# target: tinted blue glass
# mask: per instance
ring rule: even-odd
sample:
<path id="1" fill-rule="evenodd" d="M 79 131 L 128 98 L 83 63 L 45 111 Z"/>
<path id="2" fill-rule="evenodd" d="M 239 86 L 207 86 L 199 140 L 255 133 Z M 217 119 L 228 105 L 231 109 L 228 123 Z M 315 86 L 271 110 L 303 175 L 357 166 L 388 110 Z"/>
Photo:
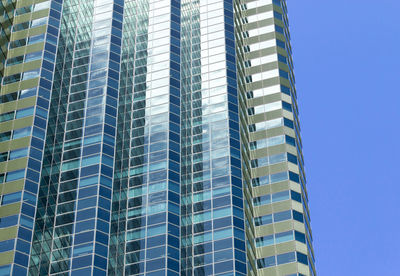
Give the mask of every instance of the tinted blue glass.
<path id="1" fill-rule="evenodd" d="M 4 252 L 7 251 L 15 249 L 14 248 L 14 246 L 15 240 L 13 239 L 9 240 L 7 240 L 0 242 L 0 252 Z M 0 270 L 1 272 L 1 267 Z"/>

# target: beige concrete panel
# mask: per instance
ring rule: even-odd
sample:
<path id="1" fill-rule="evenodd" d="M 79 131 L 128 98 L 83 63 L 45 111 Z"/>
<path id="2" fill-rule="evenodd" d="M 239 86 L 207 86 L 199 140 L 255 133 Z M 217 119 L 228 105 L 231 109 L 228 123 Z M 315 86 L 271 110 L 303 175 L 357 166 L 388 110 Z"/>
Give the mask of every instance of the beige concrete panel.
<path id="1" fill-rule="evenodd" d="M 270 228 L 266 227 L 262 228 L 258 233 L 263 235 L 258 236 L 257 234 L 257 237 L 259 237 L 271 235 L 277 233 L 289 231 L 294 229 L 293 228 L 291 224 L 286 224 L 286 228 L 284 228 L 280 227 L 279 232 L 272 224 Z"/>
<path id="2" fill-rule="evenodd" d="M 16 160 L 10 160 L 6 162 L 7 164 L 6 168 L 4 169 L 7 171 L 12 171 L 21 169 L 26 168 L 27 164 L 27 157 L 23 157 L 25 158 L 14 159 Z M 6 171 L 2 171 L 0 172 L 4 172 Z"/>
<path id="3" fill-rule="evenodd" d="M 45 32 L 47 28 L 47 25 L 41 25 L 43 26 L 39 26 L 34 28 L 29 29 L 29 36 L 33 36 L 41 34 Z"/>
<path id="4" fill-rule="evenodd" d="M 268 174 L 273 174 L 278 173 L 283 171 L 287 171 L 287 164 L 285 163 L 281 163 L 277 164 L 271 165 L 267 167 L 259 168 L 255 169 L 255 171 L 254 175 L 258 176 L 262 176 L 265 175 L 266 171 L 266 168 L 268 168 Z"/>
<path id="5" fill-rule="evenodd" d="M 25 55 L 26 49 L 29 46 L 20 46 L 22 47 L 17 47 L 19 48 L 12 49 L 8 51 L 7 58 L 17 57 L 20 56 Z M 42 44 L 44 45 L 43 42 Z"/>
<path id="6" fill-rule="evenodd" d="M 0 113 L 4 113 L 16 110 L 17 102 L 18 101 L 11 101 L 13 102 L 3 103 L 5 104 L 0 104 Z"/>
<path id="7" fill-rule="evenodd" d="M 268 153 L 271 155 L 277 154 L 282 152 L 286 152 L 287 151 L 286 148 L 287 148 L 286 144 L 281 144 L 283 145 L 279 145 L 271 147 L 268 148 Z"/>
<path id="8" fill-rule="evenodd" d="M 256 237 L 260 237 L 270 235 L 274 233 L 275 232 L 274 229 L 273 224 L 268 224 L 270 225 L 258 226 L 260 227 L 255 227 L 255 235 Z"/>
<path id="9" fill-rule="evenodd" d="M 286 41 L 287 40 L 285 36 L 282 34 L 278 32 L 275 33 L 277 39 L 279 39 L 283 41 Z"/>
<path id="10" fill-rule="evenodd" d="M 4 76 L 9 76 L 23 71 L 23 65 L 25 64 L 21 63 L 19 64 L 18 64 L 11 66 L 7 66 L 4 71 Z"/>
<path id="11" fill-rule="evenodd" d="M 29 135 L 28 137 L 24 137 L 19 139 L 13 140 L 11 141 L 10 146 L 10 150 L 12 150 L 29 146 L 31 138 Z M 27 118 L 31 120 L 33 119 L 29 118 Z"/>
<path id="12" fill-rule="evenodd" d="M 269 128 L 266 132 L 266 138 L 268 138 L 278 136 L 285 134 L 284 127 L 282 126 L 283 127 L 278 127 L 270 129 Z M 283 116 L 272 117 L 268 116 L 268 120 L 269 120 L 277 118 L 281 118 Z M 278 112 L 274 113 L 277 115 L 278 115 Z"/>
<path id="13" fill-rule="evenodd" d="M 279 61 L 278 62 L 278 68 L 289 73 L 291 72 L 291 71 L 288 65 Z"/>
<path id="14" fill-rule="evenodd" d="M 285 14 L 285 13 L 281 7 L 277 5 L 273 5 L 273 10 L 280 12 L 281 14 Z"/>
<path id="15" fill-rule="evenodd" d="M 259 207 L 256 207 L 254 208 L 255 212 L 254 212 L 256 217 L 271 214 L 275 211 L 274 210 L 270 204 L 262 206 Z"/>
<path id="16" fill-rule="evenodd" d="M 6 252 L 0 253 L 0 266 L 6 265 L 12 263 L 14 259 L 13 260 L 14 256 L 14 251 L 10 251 Z M 0 240 L 2 240 L 1 237 Z"/>
<path id="17" fill-rule="evenodd" d="M 243 44 L 246 45 L 250 45 L 259 42 L 270 40 L 275 38 L 275 32 L 270 32 L 272 33 L 269 33 L 257 36 L 251 37 L 245 39 Z"/>
<path id="18" fill-rule="evenodd" d="M 6 172 L 7 166 L 7 162 L 1 162 L 0 165 L 0 173 L 2 173 Z"/>
<path id="19" fill-rule="evenodd" d="M 295 137 L 296 137 L 296 133 L 295 133 L 294 129 L 292 129 L 288 127 L 283 127 L 284 129 L 284 133 L 290 136 Z"/>
<path id="20" fill-rule="evenodd" d="M 254 22 L 250 23 L 244 24 L 243 29 L 243 31 L 246 31 L 255 29 L 259 26 L 258 25 L 257 23 L 259 22 Z"/>
<path id="21" fill-rule="evenodd" d="M 268 5 L 261 6 L 257 8 L 257 12 L 260 13 L 269 11 L 273 10 L 273 5 L 271 4 L 266 4 Z"/>
<path id="22" fill-rule="evenodd" d="M 311 275 L 310 274 L 309 267 L 303 264 L 299 263 L 298 265 L 298 269 L 299 273 L 303 274 L 307 276 Z"/>
<path id="23" fill-rule="evenodd" d="M 282 93 L 280 92 L 276 92 L 276 93 L 259 97 L 254 98 L 250 99 L 247 100 L 247 106 L 251 107 L 254 106 L 265 103 L 268 103 L 277 101 L 282 100 Z"/>
<path id="24" fill-rule="evenodd" d="M 297 273 L 298 269 L 298 263 L 295 262 L 295 263 L 286 264 L 278 266 L 277 267 L 277 275 L 282 276 L 293 274 Z"/>
<path id="25" fill-rule="evenodd" d="M 14 227 L 11 227 L 0 229 L 0 240 L 2 241 L 14 238 L 17 236 L 17 226 L 12 226 Z"/>
<path id="26" fill-rule="evenodd" d="M 258 35 L 259 41 L 265 41 L 270 40 L 276 38 L 276 32 L 270 32 L 272 33 L 263 34 L 259 36 Z"/>
<path id="27" fill-rule="evenodd" d="M 259 21 L 258 20 L 258 25 L 259 27 L 263 27 L 267 26 L 274 25 L 274 18 L 272 17 L 264 19 L 263 19 Z"/>
<path id="28" fill-rule="evenodd" d="M 292 203 L 292 205 L 293 209 L 299 212 L 303 212 L 303 206 L 302 204 L 298 202 L 293 200 Z"/>
<path id="29" fill-rule="evenodd" d="M 258 229 L 256 237 L 260 237 L 267 236 L 271 235 L 275 233 L 274 229 L 275 228 L 271 225 L 264 226 L 260 227 L 255 227 L 257 228 L 261 228 L 259 229 Z M 269 226 L 270 227 L 266 227 L 268 226 Z"/>
<path id="30" fill-rule="evenodd" d="M 31 19 L 31 14 L 33 13 L 27 13 L 17 16 L 15 16 L 14 18 L 13 25 L 18 24 L 32 20 Z"/>
<path id="31" fill-rule="evenodd" d="M 294 117 L 293 113 L 286 110 L 282 110 L 283 116 L 293 121 L 294 121 Z"/>
<path id="32" fill-rule="evenodd" d="M 279 83 L 278 80 L 282 78 L 279 77 L 275 77 L 271 78 L 262 80 L 262 87 L 267 87 L 275 85 Z"/>
<path id="33" fill-rule="evenodd" d="M 284 211 L 288 210 L 292 208 L 291 200 L 285 200 L 287 201 L 278 202 L 271 204 L 272 206 L 273 213 L 281 212 Z"/>
<path id="34" fill-rule="evenodd" d="M 295 251 L 296 249 L 296 245 L 295 241 L 291 241 L 289 242 L 281 243 L 276 245 L 276 253 L 277 255 L 286 253 Z"/>
<path id="35" fill-rule="evenodd" d="M 13 126 L 13 121 L 11 120 L 9 121 L 8 121 L 0 123 L 0 128 L 1 132 L 5 132 L 11 130 Z"/>
<path id="36" fill-rule="evenodd" d="M 300 251 L 299 252 L 307 255 L 308 253 L 308 249 L 306 244 L 296 241 L 296 251 Z"/>
<path id="37" fill-rule="evenodd" d="M 250 142 L 253 141 L 255 141 L 266 138 L 266 131 L 260 131 L 256 132 L 250 133 L 250 138 L 251 136 Z"/>
<path id="38" fill-rule="evenodd" d="M 7 194 L 15 192 L 20 191 L 23 189 L 24 185 L 24 179 L 19 179 L 21 180 L 18 180 L 10 182 L 6 182 L 2 185 L 3 187 L 2 194 Z"/>
<path id="39" fill-rule="evenodd" d="M 296 231 L 300 231 L 304 233 L 306 232 L 305 226 L 304 224 L 299 222 L 295 220 L 293 220 L 293 229 L 298 230 Z"/>
<path id="40" fill-rule="evenodd" d="M 272 230 L 272 233 L 276 233 L 281 232 L 288 231 L 292 229 L 293 229 L 293 224 L 291 220 L 287 220 L 289 221 L 285 221 L 273 224 L 257 227 L 256 226 L 256 231 L 255 235 L 258 237 L 270 235 Z"/>
<path id="41" fill-rule="evenodd" d="M 38 68 L 40 68 L 42 63 L 42 60 L 34 60 L 36 61 L 32 61 L 30 62 L 24 63 L 23 70 L 24 72 L 32 70 Z"/>
<path id="42" fill-rule="evenodd" d="M 17 129 L 33 125 L 33 116 L 31 116 L 27 118 L 22 118 L 14 120 L 14 122 L 13 129 Z M 32 97 L 32 100 L 36 101 L 36 96 L 34 97 Z M 29 101 L 28 100 L 26 104 L 28 104 L 31 102 Z M 29 99 L 31 99 L 30 98 L 26 98 Z"/>
<path id="43" fill-rule="evenodd" d="M 293 229 L 293 220 L 287 220 L 289 221 L 285 221 L 276 223 L 273 224 L 275 229 L 276 234 L 277 233 L 287 231 Z"/>
<path id="44" fill-rule="evenodd" d="M 256 151 L 258 156 L 263 156 L 272 155 L 284 152 L 286 152 L 286 145 L 284 144 L 280 145 L 274 146 L 271 147 L 258 149 L 252 152 L 253 155 Z"/>
<path id="45" fill-rule="evenodd" d="M 246 17 L 249 16 L 257 14 L 257 8 L 255 8 L 251 9 L 243 10 L 242 15 Z"/>
<path id="46" fill-rule="evenodd" d="M 266 26 L 273 25 L 274 25 L 274 19 L 272 18 L 267 18 L 269 19 L 264 19 L 256 22 L 248 23 L 243 26 L 243 30 L 246 31 L 252 30 L 255 29 Z"/>
<path id="47" fill-rule="evenodd" d="M 30 138 L 31 137 L 25 137 L 23 138 L 18 139 L 14 140 L 6 141 L 0 143 L 0 152 L 4 152 L 13 149 L 29 146 Z"/>
<path id="48" fill-rule="evenodd" d="M 253 188 L 253 196 L 256 197 L 267 194 L 271 193 L 271 185 L 263 185 L 265 186 L 261 186 Z"/>
<path id="49" fill-rule="evenodd" d="M 262 98 L 263 98 L 264 103 L 269 103 L 277 101 L 282 100 L 282 96 L 283 94 L 279 92 L 272 94 L 263 96 Z"/>
<path id="50" fill-rule="evenodd" d="M 282 21 L 278 19 L 274 18 L 275 19 L 274 22 L 275 24 L 283 28 L 285 28 L 285 26 L 283 22 L 284 21 Z"/>
<path id="51" fill-rule="evenodd" d="M 288 168 L 289 170 L 298 174 L 299 174 L 299 170 L 298 166 L 290 162 L 288 162 Z"/>
<path id="52" fill-rule="evenodd" d="M 248 75 L 251 75 L 257 73 L 268 71 L 272 70 L 277 69 L 279 68 L 278 63 L 279 62 L 270 62 L 268 63 L 259 65 L 250 67 L 251 68 L 247 68 L 245 72 L 247 76 Z"/>
<path id="53" fill-rule="evenodd" d="M 27 108 L 28 107 L 34 106 L 36 103 L 36 96 L 32 96 L 34 97 L 31 97 L 23 99 L 17 101 L 17 109 Z"/>
<path id="54" fill-rule="evenodd" d="M 261 64 L 260 67 L 261 65 L 261 70 L 259 71 L 263 72 L 279 68 L 278 64 L 277 62 L 273 62 L 271 63 Z"/>
<path id="55" fill-rule="evenodd" d="M 6 217 L 12 215 L 17 214 L 20 212 L 21 204 L 22 203 L 18 202 L 16 203 L 15 203 L 3 206 L 0 206 L 0 218 Z"/>
<path id="56" fill-rule="evenodd" d="M 287 190 L 289 190 L 289 181 L 282 181 L 284 182 L 280 182 L 269 185 L 270 187 L 271 185 L 271 193 L 275 193 Z"/>
<path id="57" fill-rule="evenodd" d="M 276 146 L 272 146 L 274 147 L 262 148 L 254 150 L 251 151 L 252 157 L 252 159 L 260 158 L 273 155 L 284 152 L 286 152 L 284 148 L 280 147 L 282 148 L 282 151 L 276 150 L 272 152 L 269 150 L 272 148 L 279 148 Z M 283 127 L 277 127 L 279 128 L 274 128 L 267 131 L 267 135 L 268 139 L 270 137 L 280 136 L 284 134 Z M 268 167 L 272 166 L 273 165 L 268 165 Z M 265 139 L 265 138 L 266 137 L 262 138 Z"/>
<path id="58" fill-rule="evenodd" d="M 248 86 L 245 86 L 251 89 L 249 90 L 252 90 L 259 89 L 264 87 L 261 79 L 260 81 L 252 82 L 246 85 Z"/>
<path id="59" fill-rule="evenodd" d="M 22 158 L 19 158 L 14 160 L 10 160 L 6 162 L 3 163 L 6 165 L 2 165 L 0 168 L 0 173 L 3 173 L 17 170 L 21 169 L 26 168 L 28 158 L 26 157 Z"/>
<path id="60" fill-rule="evenodd" d="M 271 174 L 269 168 L 270 167 L 265 167 L 261 170 L 252 169 L 251 174 L 253 178 L 256 177 L 260 177 L 262 176 Z"/>
<path id="61" fill-rule="evenodd" d="M 32 20 L 41 18 L 46 17 L 50 14 L 49 13 L 50 9 L 45 9 L 32 13 Z"/>
<path id="62" fill-rule="evenodd" d="M 270 267 L 268 268 L 267 268 L 260 270 L 257 271 L 257 276 L 283 276 L 281 275 L 276 273 L 278 273 L 277 271 L 277 267 Z"/>
<path id="63" fill-rule="evenodd" d="M 302 192 L 301 187 L 299 184 L 291 181 L 289 183 L 290 189 L 296 192 L 300 193 Z"/>
<path id="64" fill-rule="evenodd" d="M 244 11 L 246 16 L 248 15 L 252 15 L 269 11 L 273 10 L 272 4 L 268 4 L 268 5 L 261 6 L 256 8 L 254 8 L 247 10 Z M 247 1 L 245 2 L 249 2 L 251 1 Z"/>
<path id="65" fill-rule="evenodd" d="M 276 246 L 272 245 L 270 246 L 269 246 L 257 248 L 256 253 L 257 259 L 263 258 L 271 256 L 276 255 L 276 252 L 275 247 Z"/>
<path id="66" fill-rule="evenodd" d="M 247 60 L 253 59 L 255 58 L 259 58 L 259 57 L 271 55 L 277 53 L 276 47 L 274 46 L 275 47 L 271 47 L 258 50 L 253 51 L 246 53 L 244 59 Z M 272 37 L 271 39 L 273 39 Z"/>
<path id="67" fill-rule="evenodd" d="M 281 55 L 286 57 L 287 58 L 288 58 L 288 54 L 287 54 L 286 50 L 280 47 L 277 47 L 276 49 L 277 53 L 279 53 Z"/>
<path id="68" fill-rule="evenodd" d="M 18 91 L 19 87 L 19 82 L 14 82 L 16 83 L 13 83 L 6 85 L 1 86 L 0 91 L 1 91 L 0 94 L 2 95 L 17 91 Z"/>
<path id="69" fill-rule="evenodd" d="M 262 84 L 259 80 L 258 82 L 254 82 L 246 84 L 246 91 L 249 91 L 263 88 L 262 85 Z"/>
<path id="70" fill-rule="evenodd" d="M 32 88 L 36 86 L 38 86 L 39 80 L 39 78 L 33 78 L 35 79 L 31 79 L 20 82 L 20 89 L 22 90 Z"/>
<path id="71" fill-rule="evenodd" d="M 260 57 L 275 54 L 277 53 L 276 46 L 273 47 L 265 48 L 264 48 L 257 51 Z"/>
<path id="72" fill-rule="evenodd" d="M 10 37 L 10 41 L 13 41 L 22 39 L 27 37 L 29 32 L 29 29 L 25 29 L 25 30 L 18 31 L 16 32 L 12 32 Z M 13 51 L 14 53 L 18 48 L 17 49 L 13 49 L 8 52 L 8 58 L 10 58 L 9 54 L 10 55 Z M 21 46 L 20 48 L 22 48 Z"/>
<path id="73" fill-rule="evenodd" d="M 9 151 L 11 142 L 10 140 L 8 141 L 0 142 L 0 152 L 4 152 Z"/>
<path id="74" fill-rule="evenodd" d="M 247 91 L 264 88 L 269 88 L 267 87 L 278 85 L 282 83 L 281 80 L 283 78 L 278 77 L 274 77 L 269 79 L 251 83 L 246 86 Z"/>
<path id="75" fill-rule="evenodd" d="M 255 114 L 257 115 L 249 116 L 249 119 L 251 122 L 252 123 L 262 122 L 265 121 L 265 117 L 264 114 Z"/>
<path id="76" fill-rule="evenodd" d="M 29 53 L 43 50 L 44 48 L 44 42 L 40 42 L 42 43 L 37 43 L 30 45 L 26 46 L 26 53 Z M 31 30 L 32 32 L 32 29 Z"/>
<path id="77" fill-rule="evenodd" d="M 20 56 L 25 54 L 38 51 L 43 50 L 44 46 L 44 42 L 40 42 L 42 43 L 37 43 L 20 47 L 13 49 L 11 49 L 8 53 L 8 58 Z M 24 37 L 23 37 L 21 38 L 26 38 Z"/>
<path id="78" fill-rule="evenodd" d="M 264 103 L 264 101 L 262 97 L 256 97 L 258 98 L 254 98 L 247 101 L 247 106 L 250 107 L 256 106 L 260 105 Z"/>
<path id="79" fill-rule="evenodd" d="M 43 50 L 44 48 L 44 42 L 39 42 L 41 43 L 37 43 L 30 45 L 26 46 L 26 53 L 31 53 Z"/>

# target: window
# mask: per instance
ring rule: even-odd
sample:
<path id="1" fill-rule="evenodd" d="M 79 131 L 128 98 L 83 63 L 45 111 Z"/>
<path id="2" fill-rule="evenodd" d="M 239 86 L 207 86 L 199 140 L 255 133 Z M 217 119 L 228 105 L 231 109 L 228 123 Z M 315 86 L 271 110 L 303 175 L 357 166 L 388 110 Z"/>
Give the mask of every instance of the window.
<path id="1" fill-rule="evenodd" d="M 288 190 L 289 191 L 284 191 L 272 194 L 273 195 L 266 195 L 254 198 L 253 200 L 254 206 L 258 206 L 262 205 L 269 204 L 276 202 L 278 202 L 290 199 L 290 191 Z"/>
<path id="2" fill-rule="evenodd" d="M 26 157 L 28 153 L 28 148 L 26 147 L 27 148 L 18 149 L 10 151 L 9 161 L 10 160 L 12 160 L 24 157 Z"/>
<path id="3" fill-rule="evenodd" d="M 30 108 L 26 108 L 18 110 L 17 109 L 16 115 L 16 119 L 23 118 L 23 117 L 32 116 L 34 111 L 34 107 L 28 107 Z"/>
<path id="4" fill-rule="evenodd" d="M 27 127 L 23 128 L 17 129 L 13 131 L 13 137 L 11 138 L 16 139 L 17 139 L 28 136 L 31 134 L 31 127 Z"/>
<path id="5" fill-rule="evenodd" d="M 3 152 L 1 153 L 0 154 L 0 162 L 2 162 L 7 161 L 8 153 L 9 152 Z"/>
<path id="6" fill-rule="evenodd" d="M 257 260 L 257 265 L 259 269 L 270 267 L 272 266 L 285 264 L 295 262 L 297 261 L 306 265 L 308 265 L 308 259 L 307 255 L 304 254 L 299 252 L 287 252 L 289 253 L 280 254 L 275 256 L 271 256 Z"/>
<path id="7" fill-rule="evenodd" d="M 1 204 L 2 206 L 5 205 L 14 203 L 20 201 L 21 199 L 22 192 L 14 192 L 16 193 L 7 194 L 3 195 L 1 200 Z"/>
<path id="8" fill-rule="evenodd" d="M 303 223 L 303 214 L 294 210 L 288 210 L 286 211 L 280 212 L 262 216 L 254 218 L 255 225 L 258 226 L 270 224 L 292 219 L 292 218 L 302 223 Z"/>
<path id="9" fill-rule="evenodd" d="M 3 122 L 11 120 L 14 118 L 14 111 L 11 111 L 11 112 L 0 114 L 0 122 Z"/>

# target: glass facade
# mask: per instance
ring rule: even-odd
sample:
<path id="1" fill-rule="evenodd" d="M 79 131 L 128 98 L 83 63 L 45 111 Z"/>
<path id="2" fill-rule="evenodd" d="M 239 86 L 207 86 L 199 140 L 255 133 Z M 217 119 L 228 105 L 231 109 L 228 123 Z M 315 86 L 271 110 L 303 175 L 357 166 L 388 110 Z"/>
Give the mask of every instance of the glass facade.
<path id="1" fill-rule="evenodd" d="M 316 275 L 300 134 L 286 4 L 284 0 L 233 1 L 229 0 L 20 0 L 1 2 L 0 112 L 0 275 L 307 275 Z"/>

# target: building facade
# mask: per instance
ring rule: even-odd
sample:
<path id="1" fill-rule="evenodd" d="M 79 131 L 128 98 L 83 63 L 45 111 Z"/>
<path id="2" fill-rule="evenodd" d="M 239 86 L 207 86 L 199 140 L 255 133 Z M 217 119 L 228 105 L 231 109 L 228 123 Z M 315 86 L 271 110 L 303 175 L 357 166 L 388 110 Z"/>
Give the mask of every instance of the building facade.
<path id="1" fill-rule="evenodd" d="M 286 0 L 86 0 L 9 0 L 1 2 L 0 111 L 0 275 L 292 275 L 316 275 L 294 76 L 286 4 Z"/>

